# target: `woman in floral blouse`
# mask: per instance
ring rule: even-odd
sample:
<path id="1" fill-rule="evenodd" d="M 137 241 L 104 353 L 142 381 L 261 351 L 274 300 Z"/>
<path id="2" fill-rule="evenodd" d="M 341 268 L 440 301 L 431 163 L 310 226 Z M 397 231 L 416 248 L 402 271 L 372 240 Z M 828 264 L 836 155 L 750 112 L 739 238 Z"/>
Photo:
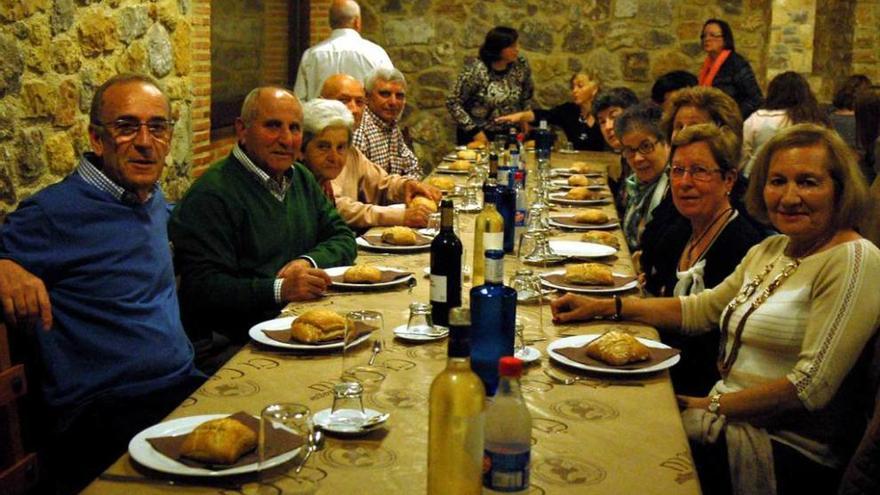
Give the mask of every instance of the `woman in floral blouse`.
<path id="1" fill-rule="evenodd" d="M 465 65 L 451 93 L 447 99 L 447 107 L 457 126 L 457 142 L 462 145 L 474 140 L 486 142 L 494 138 L 495 134 L 506 132 L 509 125 L 495 122 L 496 117 L 529 109 L 534 88 L 529 65 L 525 58 L 519 55 L 518 32 L 512 28 L 500 26 L 489 31 L 484 42 L 479 51 L 479 58 L 466 61 Z"/>

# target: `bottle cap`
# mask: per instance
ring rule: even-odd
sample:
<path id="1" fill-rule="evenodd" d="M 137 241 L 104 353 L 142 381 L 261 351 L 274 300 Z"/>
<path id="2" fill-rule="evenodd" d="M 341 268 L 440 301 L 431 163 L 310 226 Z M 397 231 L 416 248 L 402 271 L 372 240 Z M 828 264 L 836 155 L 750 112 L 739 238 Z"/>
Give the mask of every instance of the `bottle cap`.
<path id="1" fill-rule="evenodd" d="M 486 250 L 485 252 L 485 256 L 487 259 L 500 260 L 504 258 L 504 251 L 502 250 Z"/>
<path id="2" fill-rule="evenodd" d="M 517 170 L 514 175 L 515 181 L 522 181 L 523 179 L 524 172 L 521 170 Z"/>
<path id="3" fill-rule="evenodd" d="M 513 356 L 505 356 L 500 358 L 499 363 L 499 372 L 500 376 L 514 378 L 518 378 L 522 375 L 523 361 Z"/>

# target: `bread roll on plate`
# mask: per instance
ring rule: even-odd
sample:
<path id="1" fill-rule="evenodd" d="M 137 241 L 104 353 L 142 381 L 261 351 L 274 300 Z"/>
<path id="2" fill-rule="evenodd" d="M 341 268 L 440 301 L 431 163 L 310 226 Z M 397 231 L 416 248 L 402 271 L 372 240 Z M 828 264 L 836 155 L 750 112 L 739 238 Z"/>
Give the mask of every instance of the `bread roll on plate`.
<path id="1" fill-rule="evenodd" d="M 343 276 L 343 282 L 348 283 L 361 283 L 372 284 L 380 282 L 382 277 L 382 272 L 377 268 L 372 266 L 361 264 L 359 264 L 347 269 Z"/>
<path id="2" fill-rule="evenodd" d="M 257 434 L 238 420 L 227 417 L 207 421 L 199 425 L 185 438 L 181 448 L 181 455 L 188 458 L 211 464 L 230 465 L 235 463 L 241 456 L 255 448 L 257 444 Z"/>
<path id="3" fill-rule="evenodd" d="M 429 198 L 422 196 L 414 196 L 411 200 L 408 206 L 413 207 L 419 205 L 421 205 L 427 208 L 433 213 L 437 212 L 438 208 L 437 203 Z"/>
<path id="4" fill-rule="evenodd" d="M 344 317 L 332 311 L 323 309 L 314 309 L 305 312 L 294 320 L 291 325 L 291 337 L 300 342 L 311 344 L 339 339 L 343 338 L 346 321 Z"/>
<path id="5" fill-rule="evenodd" d="M 456 153 L 458 158 L 464 160 L 474 160 L 477 156 L 476 152 L 472 149 L 468 149 L 466 150 L 460 150 Z"/>
<path id="6" fill-rule="evenodd" d="M 604 231 L 588 231 L 582 235 L 581 241 L 596 243 L 613 247 L 616 249 L 620 249 L 620 245 L 618 237 L 612 233 Z"/>
<path id="7" fill-rule="evenodd" d="M 574 187 L 568 191 L 565 196 L 566 199 L 577 200 L 596 200 L 601 199 L 601 195 L 597 191 L 592 191 L 586 187 Z"/>
<path id="8" fill-rule="evenodd" d="M 573 186 L 588 186 L 590 183 L 589 179 L 583 175 L 576 174 L 569 177 L 568 181 L 568 185 Z"/>
<path id="9" fill-rule="evenodd" d="M 452 162 L 449 166 L 449 170 L 457 170 L 468 171 L 472 169 L 472 165 L 470 161 L 461 159 L 460 160 L 456 160 Z"/>
<path id="10" fill-rule="evenodd" d="M 471 142 L 467 144 L 467 148 L 473 150 L 481 150 L 486 148 L 486 143 L 485 143 L 481 141 L 471 141 Z"/>
<path id="11" fill-rule="evenodd" d="M 579 223 L 586 224 L 602 225 L 609 223 L 609 216 L 604 212 L 597 209 L 587 209 L 574 215 L 574 220 Z"/>
<path id="12" fill-rule="evenodd" d="M 592 341 L 586 348 L 586 352 L 589 357 L 599 360 L 609 365 L 618 366 L 640 361 L 644 361 L 651 358 L 650 349 L 631 335 L 623 332 L 615 331 L 609 331 L 600 337 Z"/>
<path id="13" fill-rule="evenodd" d="M 595 170 L 587 164 L 583 162 L 578 161 L 573 163 L 570 167 L 570 172 L 578 174 L 584 174 L 592 172 L 595 172 Z"/>
<path id="14" fill-rule="evenodd" d="M 417 240 L 416 233 L 411 228 L 402 226 L 395 226 L 384 230 L 381 237 L 382 241 L 391 244 L 403 246 L 411 246 L 416 244 Z"/>
<path id="15" fill-rule="evenodd" d="M 428 178 L 426 182 L 431 185 L 441 190 L 446 191 L 450 191 L 454 189 L 455 183 L 451 178 L 442 176 L 436 176 Z"/>
<path id="16" fill-rule="evenodd" d="M 583 263 L 579 264 L 567 265 L 565 270 L 564 279 L 566 282 L 579 285 L 593 285 L 610 286 L 614 285 L 613 275 L 610 267 L 602 264 L 594 263 Z"/>

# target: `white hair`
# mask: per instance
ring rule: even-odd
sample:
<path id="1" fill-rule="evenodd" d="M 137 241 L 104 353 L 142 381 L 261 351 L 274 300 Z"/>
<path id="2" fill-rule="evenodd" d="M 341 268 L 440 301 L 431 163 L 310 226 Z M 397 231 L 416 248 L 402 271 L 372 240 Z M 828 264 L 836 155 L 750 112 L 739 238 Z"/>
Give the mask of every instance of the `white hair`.
<path id="1" fill-rule="evenodd" d="M 354 117 L 347 107 L 341 101 L 317 98 L 309 101 L 303 104 L 303 135 L 302 148 L 305 149 L 306 143 L 329 127 L 343 127 L 349 131 L 349 142 L 351 139 L 351 135 L 354 125 Z"/>
<path id="2" fill-rule="evenodd" d="M 399 82 L 406 88 L 406 79 L 402 72 L 393 67 L 387 66 L 380 66 L 375 69 L 367 76 L 366 81 L 365 88 L 368 93 L 371 93 L 374 88 L 377 81 L 394 82 Z"/>

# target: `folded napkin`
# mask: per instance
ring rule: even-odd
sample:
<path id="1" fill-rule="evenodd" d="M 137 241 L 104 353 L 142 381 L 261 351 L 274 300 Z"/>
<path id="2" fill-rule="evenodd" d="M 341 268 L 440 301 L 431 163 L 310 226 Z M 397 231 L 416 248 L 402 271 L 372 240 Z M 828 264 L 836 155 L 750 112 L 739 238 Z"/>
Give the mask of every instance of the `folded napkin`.
<path id="1" fill-rule="evenodd" d="M 187 458 L 181 456 L 181 447 L 187 436 L 187 434 L 175 436 L 150 438 L 146 439 L 154 449 L 166 456 L 188 466 L 213 470 L 223 470 L 260 462 L 258 448 L 240 457 L 234 464 L 226 465 L 214 465 Z M 272 428 L 267 431 L 267 459 L 290 451 L 299 447 L 304 444 L 304 439 L 288 431 Z M 244 412 L 238 412 L 229 416 L 239 421 L 259 435 L 260 420 Z"/>

